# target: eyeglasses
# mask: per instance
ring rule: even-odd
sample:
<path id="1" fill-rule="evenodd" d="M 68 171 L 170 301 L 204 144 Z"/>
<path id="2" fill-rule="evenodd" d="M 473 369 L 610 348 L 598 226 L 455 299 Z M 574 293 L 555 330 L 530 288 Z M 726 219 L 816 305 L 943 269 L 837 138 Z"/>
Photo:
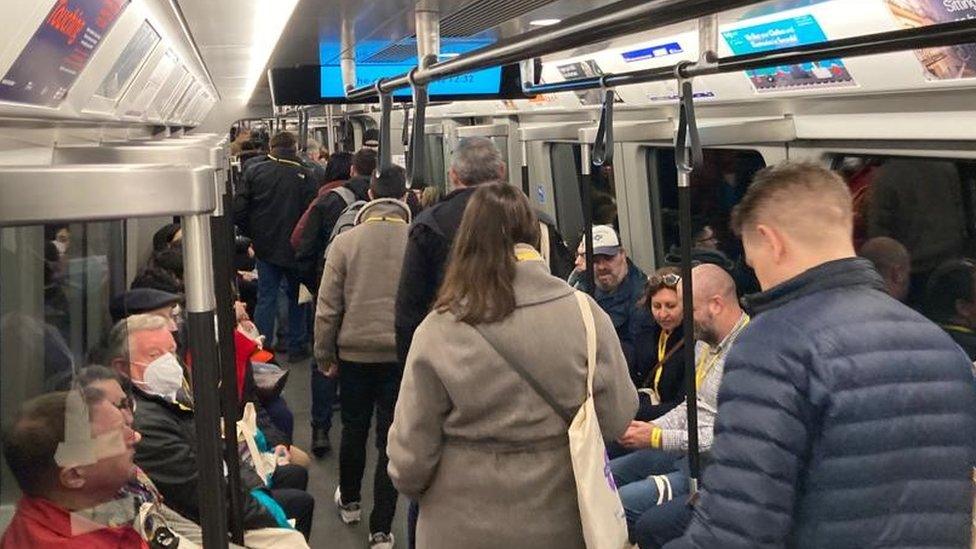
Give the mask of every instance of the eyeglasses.
<path id="1" fill-rule="evenodd" d="M 648 279 L 649 285 L 653 287 L 664 286 L 676 288 L 681 281 L 681 276 L 673 273 L 667 273 L 663 275 L 653 275 Z"/>

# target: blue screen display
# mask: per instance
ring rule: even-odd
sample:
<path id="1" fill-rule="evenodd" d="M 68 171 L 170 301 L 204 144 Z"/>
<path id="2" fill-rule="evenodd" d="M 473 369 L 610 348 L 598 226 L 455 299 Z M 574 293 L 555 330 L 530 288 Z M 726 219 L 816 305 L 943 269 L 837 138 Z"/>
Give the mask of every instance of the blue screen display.
<path id="1" fill-rule="evenodd" d="M 391 61 L 388 57 L 380 63 L 370 58 L 391 47 L 390 42 L 375 41 L 364 41 L 356 45 L 356 87 L 372 85 L 379 79 L 399 76 L 406 73 L 418 64 L 416 56 L 404 56 Z M 438 80 L 428 85 L 428 93 L 432 96 L 442 95 L 459 96 L 494 95 L 501 92 L 502 70 L 500 66 Z M 326 99 L 345 99 L 340 67 L 338 63 L 339 51 L 338 43 L 324 42 L 320 44 L 321 98 Z M 473 39 L 444 38 L 441 43 L 441 61 L 491 44 L 491 40 Z M 400 48 L 416 52 L 416 41 L 411 39 L 395 43 Z M 408 99 L 411 95 L 411 88 L 402 88 L 394 92 L 394 97 Z"/>

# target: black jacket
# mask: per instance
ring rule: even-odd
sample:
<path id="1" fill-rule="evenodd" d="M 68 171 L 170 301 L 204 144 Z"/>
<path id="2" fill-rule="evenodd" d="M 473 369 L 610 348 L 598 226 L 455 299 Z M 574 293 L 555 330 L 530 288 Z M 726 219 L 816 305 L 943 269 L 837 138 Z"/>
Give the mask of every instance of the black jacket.
<path id="1" fill-rule="evenodd" d="M 235 222 L 247 236 L 252 239 L 257 258 L 280 267 L 293 268 L 297 265 L 289 240 L 292 230 L 316 194 L 317 188 L 312 175 L 296 158 L 279 158 L 271 156 L 268 161 L 256 164 L 245 172 L 240 191 L 235 198 Z"/>
<path id="2" fill-rule="evenodd" d="M 199 523 L 200 515 L 198 495 L 200 488 L 196 453 L 197 449 L 196 433 L 193 412 L 181 406 L 144 393 L 137 388 L 132 388 L 135 404 L 134 429 L 142 435 L 142 440 L 136 445 L 135 461 L 148 475 L 162 494 L 167 504 L 189 520 Z M 243 490 L 243 520 L 245 529 L 253 529 L 278 526 L 276 521 L 255 498 Z"/>
<path id="3" fill-rule="evenodd" d="M 943 330 L 887 294 L 881 279 L 868 260 L 851 258 L 825 263 L 746 301 L 754 318 L 728 354 L 720 394 L 711 465 L 704 474 L 704 490 L 687 533 L 667 548 L 819 548 L 918 547 L 956 549 L 969 546 L 973 505 L 972 478 L 976 440 L 976 395 L 971 362 Z"/>
<path id="4" fill-rule="evenodd" d="M 324 253 L 333 229 L 340 216 L 348 205 L 339 193 L 330 191 L 314 199 L 305 226 L 301 233 L 301 240 L 295 252 L 303 282 L 311 289 L 318 288 L 324 264 Z M 352 191 L 357 201 L 369 201 L 369 177 L 357 176 L 342 185 Z"/>
<path id="5" fill-rule="evenodd" d="M 667 339 L 665 354 L 666 358 L 657 387 L 661 400 L 660 404 L 652 405 L 649 396 L 644 393 L 639 393 L 640 403 L 637 419 L 643 421 L 650 421 L 661 416 L 676 406 L 685 399 L 685 372 L 683 346 L 683 330 L 680 325 Z M 653 388 L 658 360 L 658 345 L 661 332 L 661 327 L 654 322 L 653 326 L 642 328 L 635 335 L 635 359 L 630 371 L 635 385 L 638 389 Z"/>
<path id="6" fill-rule="evenodd" d="M 477 187 L 470 187 L 452 191 L 437 204 L 421 212 L 412 223 L 397 294 L 395 321 L 397 352 L 399 361 L 405 361 L 415 330 L 427 315 L 442 281 L 448 256 L 466 207 Z M 550 268 L 555 276 L 565 279 L 571 269 L 572 259 L 564 241 L 549 217 L 540 215 L 540 220 L 548 226 L 550 239 Z"/>
<path id="7" fill-rule="evenodd" d="M 976 333 L 971 330 L 957 326 L 949 325 L 942 325 L 943 328 L 950 336 L 964 351 L 972 361 L 976 361 Z"/>

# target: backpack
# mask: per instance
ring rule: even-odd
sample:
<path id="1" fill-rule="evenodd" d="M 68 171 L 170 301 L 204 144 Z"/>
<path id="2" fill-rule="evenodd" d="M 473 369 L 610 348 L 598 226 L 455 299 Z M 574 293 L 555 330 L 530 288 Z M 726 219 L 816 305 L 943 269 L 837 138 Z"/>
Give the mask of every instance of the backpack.
<path id="1" fill-rule="evenodd" d="M 293 229 L 289 239 L 292 248 L 297 251 L 301 245 L 303 234 L 307 225 L 308 220 L 310 213 L 315 207 L 319 201 L 319 198 L 315 198 L 309 205 Z M 330 190 L 326 195 L 319 197 L 324 200 L 325 196 L 334 192 L 338 194 L 343 200 L 347 207 L 356 201 L 356 196 L 352 191 L 344 186 L 340 186 Z"/>
<path id="2" fill-rule="evenodd" d="M 359 211 L 369 202 L 361 200 L 356 200 L 351 190 L 343 188 L 354 201 L 349 202 L 349 198 L 343 194 L 343 199 L 347 201 L 347 205 L 338 218 L 329 236 L 323 257 L 327 257 L 328 250 L 335 238 L 340 234 L 352 228 L 356 223 Z"/>

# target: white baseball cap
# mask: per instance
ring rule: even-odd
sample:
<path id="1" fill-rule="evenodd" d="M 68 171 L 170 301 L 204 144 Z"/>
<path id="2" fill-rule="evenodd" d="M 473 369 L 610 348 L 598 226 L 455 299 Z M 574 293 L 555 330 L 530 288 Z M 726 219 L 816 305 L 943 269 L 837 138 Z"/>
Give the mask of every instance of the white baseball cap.
<path id="1" fill-rule="evenodd" d="M 617 256 L 621 249 L 619 237 L 613 227 L 606 225 L 595 225 L 592 230 L 593 246 L 593 255 Z"/>

